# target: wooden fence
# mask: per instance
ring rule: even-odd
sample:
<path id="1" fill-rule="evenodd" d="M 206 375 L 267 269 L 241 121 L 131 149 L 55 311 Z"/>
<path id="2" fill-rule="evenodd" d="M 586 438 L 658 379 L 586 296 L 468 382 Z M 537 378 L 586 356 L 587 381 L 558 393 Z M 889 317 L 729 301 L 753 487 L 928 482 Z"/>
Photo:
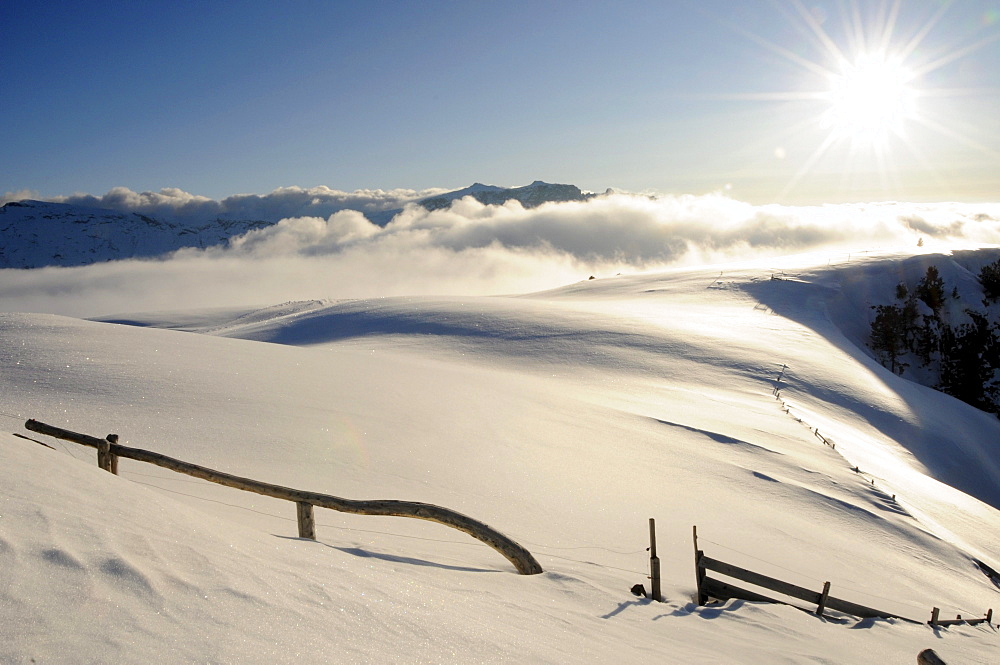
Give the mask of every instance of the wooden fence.
<path id="1" fill-rule="evenodd" d="M 52 426 L 32 419 L 25 422 L 25 429 L 95 448 L 98 452 L 98 466 L 117 474 L 118 458 L 123 457 L 156 465 L 222 485 L 294 502 L 297 507 L 299 537 L 315 540 L 314 506 L 355 514 L 408 517 L 440 523 L 463 532 L 485 543 L 503 555 L 523 575 L 541 574 L 544 570 L 527 549 L 484 523 L 450 509 L 426 503 L 392 500 L 352 500 L 325 494 L 289 488 L 229 474 L 142 449 L 126 447 L 118 444 L 118 435 L 111 434 L 102 439 Z"/>
<path id="2" fill-rule="evenodd" d="M 830 596 L 831 584 L 828 580 L 821 591 L 811 590 L 706 556 L 698 546 L 697 526 L 693 529 L 697 594 L 697 605 L 705 605 L 710 597 L 722 601 L 735 598 L 758 602 L 786 604 L 790 603 L 708 576 L 710 571 L 792 598 L 797 599 L 816 606 L 815 614 L 822 617 L 827 609 L 862 618 L 892 618 L 914 623 L 918 621 Z M 934 607 L 929 625 L 944 627 L 961 624 L 974 625 L 992 622 L 992 609 L 988 610 L 984 618 L 964 619 L 959 615 L 955 620 L 940 620 L 939 609 Z"/>
<path id="3" fill-rule="evenodd" d="M 932 610 L 932 615 L 931 619 L 928 623 L 932 626 L 941 626 L 945 627 L 953 625 L 976 625 L 985 623 L 988 624 L 992 621 L 993 610 L 989 609 L 984 618 L 963 619 L 961 615 L 957 615 L 956 619 L 952 620 L 942 620 L 939 618 L 940 612 L 939 608 L 935 607 Z"/>

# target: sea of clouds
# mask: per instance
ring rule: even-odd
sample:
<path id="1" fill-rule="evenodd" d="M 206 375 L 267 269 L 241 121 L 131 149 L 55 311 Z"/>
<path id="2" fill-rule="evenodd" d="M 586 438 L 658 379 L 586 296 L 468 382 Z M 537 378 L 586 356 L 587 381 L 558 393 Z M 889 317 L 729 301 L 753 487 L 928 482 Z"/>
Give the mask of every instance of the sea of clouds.
<path id="1" fill-rule="evenodd" d="M 339 192 L 325 188 L 283 188 L 268 195 L 240 195 L 216 201 L 170 189 L 155 193 L 138 193 L 120 187 L 99 198 L 81 194 L 58 201 L 192 221 L 217 218 L 281 220 L 270 226 L 232 238 L 228 246 L 181 250 L 163 259 L 114 261 L 82 267 L 0 271 L 0 311 L 50 312 L 81 317 L 169 309 L 276 304 L 290 300 L 363 298 L 403 295 L 479 295 L 529 292 L 598 277 L 769 255 L 891 249 L 1000 243 L 1000 204 L 929 204 L 883 203 L 801 207 L 752 205 L 721 195 L 652 196 L 610 193 L 581 202 L 552 203 L 529 209 L 514 201 L 501 205 L 484 205 L 467 196 L 445 209 L 429 211 L 413 202 L 441 190 L 418 192 L 408 190 Z M 379 224 L 374 213 L 389 213 Z"/>
<path id="2" fill-rule="evenodd" d="M 177 188 L 164 188 L 156 192 L 137 192 L 125 187 L 115 187 L 101 197 L 87 194 L 45 197 L 28 190 L 7 193 L 0 197 L 0 204 L 26 199 L 42 200 L 92 208 L 108 209 L 126 213 L 134 212 L 159 219 L 177 222 L 197 223 L 217 219 L 264 220 L 274 222 L 286 218 L 309 216 L 328 216 L 339 210 L 352 209 L 374 215 L 389 210 L 401 208 L 408 202 L 442 193 L 441 189 L 419 190 L 400 189 L 388 190 L 375 189 L 346 192 L 322 186 L 307 188 L 292 186 L 279 188 L 268 194 L 236 194 L 217 201 L 210 198 L 189 193 Z"/>

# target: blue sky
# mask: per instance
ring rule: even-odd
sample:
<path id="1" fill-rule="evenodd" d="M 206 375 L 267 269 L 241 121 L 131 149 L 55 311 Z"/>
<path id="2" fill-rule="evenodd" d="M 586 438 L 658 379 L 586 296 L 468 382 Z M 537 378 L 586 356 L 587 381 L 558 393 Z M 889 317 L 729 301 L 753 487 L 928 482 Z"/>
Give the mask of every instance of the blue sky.
<path id="1" fill-rule="evenodd" d="M 723 191 L 748 202 L 816 203 L 867 200 L 1000 200 L 1000 0 L 869 2 L 504 2 L 29 2 L 0 2 L 0 145 L 0 193 L 27 190 L 41 196 L 105 192 L 118 185 L 139 191 L 173 187 L 217 199 L 234 193 L 265 193 L 282 186 L 328 186 L 336 189 L 462 187 L 474 181 L 516 186 L 536 180 L 573 183 L 585 189 L 697 193 Z M 901 55 L 913 108 L 880 126 L 878 139 L 830 121 L 834 49 L 852 63 L 858 50 L 872 54 L 880 43 L 882 55 Z"/>

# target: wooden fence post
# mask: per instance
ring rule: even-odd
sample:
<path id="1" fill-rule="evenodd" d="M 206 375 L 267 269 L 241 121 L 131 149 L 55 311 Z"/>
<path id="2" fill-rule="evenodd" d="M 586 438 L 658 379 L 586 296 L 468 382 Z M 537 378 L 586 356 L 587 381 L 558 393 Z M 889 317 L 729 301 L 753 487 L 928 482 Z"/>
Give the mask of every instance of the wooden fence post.
<path id="1" fill-rule="evenodd" d="M 693 536 L 695 555 L 696 589 L 696 604 L 703 607 L 707 602 L 707 597 L 704 592 L 703 585 L 705 574 L 701 564 L 701 559 L 704 554 L 698 547 L 697 525 L 693 526 Z"/>
<path id="2" fill-rule="evenodd" d="M 111 472 L 111 463 L 110 442 L 107 438 L 103 440 L 99 440 L 97 447 L 97 461 L 99 468 Z"/>
<path id="3" fill-rule="evenodd" d="M 651 598 L 655 601 L 662 602 L 661 590 L 660 569 L 660 562 L 656 552 L 655 527 L 655 520 L 652 518 L 649 519 L 650 545 L 650 567 L 651 589 Z"/>
<path id="4" fill-rule="evenodd" d="M 831 584 L 829 581 L 826 581 L 822 592 L 820 596 L 816 612 L 817 616 L 823 617 L 824 612 L 829 595 Z"/>
<path id="5" fill-rule="evenodd" d="M 118 475 L 118 468 L 119 456 L 110 451 L 110 444 L 108 454 L 109 462 L 109 466 L 108 470 L 113 474 Z M 111 444 L 117 444 L 119 439 L 118 434 L 108 434 L 106 440 Z"/>
<path id="6" fill-rule="evenodd" d="M 936 607 L 932 607 L 932 615 L 929 624 L 932 626 L 936 626 L 938 622 L 939 618 L 939 614 L 940 610 Z"/>
<path id="7" fill-rule="evenodd" d="M 296 502 L 297 508 L 298 534 L 300 538 L 316 540 L 314 513 L 313 505 L 307 502 Z"/>
<path id="8" fill-rule="evenodd" d="M 97 448 L 98 454 L 98 466 L 102 469 L 117 475 L 118 471 L 118 455 L 111 452 L 111 448 L 112 444 L 117 444 L 119 438 L 117 434 L 110 434 L 103 440 L 98 440 Z"/>

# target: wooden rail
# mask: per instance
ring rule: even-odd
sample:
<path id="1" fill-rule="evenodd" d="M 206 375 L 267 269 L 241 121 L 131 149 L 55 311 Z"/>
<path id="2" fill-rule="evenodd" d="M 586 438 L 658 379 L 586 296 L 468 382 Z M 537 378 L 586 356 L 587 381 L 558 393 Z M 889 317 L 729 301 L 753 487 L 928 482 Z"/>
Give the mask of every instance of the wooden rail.
<path id="1" fill-rule="evenodd" d="M 827 608 L 862 618 L 895 618 L 914 623 L 919 622 L 830 596 L 830 581 L 825 582 L 823 590 L 818 592 L 708 557 L 699 549 L 697 527 L 693 527 L 693 532 L 695 555 L 695 565 L 698 605 L 706 605 L 709 598 L 724 600 L 735 598 L 752 601 L 785 604 L 789 603 L 707 576 L 706 571 L 712 571 L 782 595 L 804 601 L 817 606 L 815 613 L 822 617 Z"/>
<path id="2" fill-rule="evenodd" d="M 985 623 L 987 624 L 991 623 L 993 614 L 992 608 L 987 611 L 986 615 L 982 618 L 975 618 L 963 619 L 960 614 L 953 620 L 942 620 L 939 618 L 940 614 L 939 608 L 935 607 L 932 610 L 932 616 L 928 624 L 934 627 L 946 627 L 956 625 L 969 625 L 973 626 Z"/>
<path id="3" fill-rule="evenodd" d="M 407 517 L 436 522 L 457 529 L 489 545 L 511 562 L 520 574 L 529 575 L 541 573 L 543 569 L 527 549 L 484 523 L 450 509 L 426 503 L 394 500 L 352 500 L 324 494 L 284 487 L 237 476 L 179 460 L 155 452 L 119 445 L 117 434 L 101 439 L 56 427 L 32 419 L 25 422 L 25 429 L 96 448 L 98 452 L 98 464 L 105 470 L 117 472 L 117 458 L 122 457 L 153 464 L 212 482 L 242 490 L 296 502 L 300 537 L 315 539 L 315 527 L 313 517 L 313 506 L 354 514 Z"/>
<path id="4" fill-rule="evenodd" d="M 702 555 L 698 563 L 699 568 L 716 572 L 786 596 L 817 605 L 816 614 L 820 616 L 828 609 L 863 618 L 889 618 L 906 619 L 899 616 L 830 596 L 830 582 L 825 582 L 823 591 L 814 591 L 730 564 Z M 702 575 L 702 588 L 705 595 L 722 600 L 732 598 L 775 603 L 779 601 L 755 592 L 749 591 L 725 582 Z"/>
<path id="5" fill-rule="evenodd" d="M 695 555 L 695 565 L 697 594 L 696 601 L 698 605 L 707 605 L 709 597 L 722 601 L 735 598 L 757 602 L 785 604 L 789 603 L 707 576 L 707 570 L 789 597 L 817 605 L 815 613 L 822 617 L 826 609 L 830 609 L 861 618 L 893 618 L 913 623 L 920 622 L 830 596 L 830 581 L 825 582 L 823 590 L 819 592 L 808 589 L 709 557 L 699 549 L 697 527 L 693 528 Z M 940 609 L 934 607 L 928 624 L 934 627 L 945 627 L 955 625 L 966 625 L 991 624 L 994 610 L 989 609 L 983 618 L 963 619 L 960 614 L 955 620 L 940 620 Z"/>

